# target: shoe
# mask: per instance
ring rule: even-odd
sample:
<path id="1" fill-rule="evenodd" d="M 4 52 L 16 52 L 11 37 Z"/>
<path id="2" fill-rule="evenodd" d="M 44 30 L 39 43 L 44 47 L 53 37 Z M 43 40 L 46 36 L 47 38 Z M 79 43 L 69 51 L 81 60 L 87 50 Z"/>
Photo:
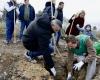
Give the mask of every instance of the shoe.
<path id="1" fill-rule="evenodd" d="M 56 77 L 56 71 L 54 67 L 50 69 L 54 77 L 55 75 Z"/>
<path id="2" fill-rule="evenodd" d="M 24 54 L 26 55 L 25 56 L 29 62 L 30 61 L 32 63 L 37 63 L 37 58 L 38 60 L 37 56 L 35 59 L 34 57 L 32 58 L 29 54 L 29 52 L 28 52 Z"/>
<path id="3" fill-rule="evenodd" d="M 31 55 L 30 57 L 29 52 L 28 52 L 24 54 L 26 58 L 30 61 L 34 60 L 33 59 L 32 57 L 31 59 Z"/>
<path id="4" fill-rule="evenodd" d="M 54 67 L 53 68 L 49 68 L 45 67 L 45 68 L 50 74 L 50 75 L 54 77 L 55 75 L 56 77 L 56 71 Z"/>
<path id="5" fill-rule="evenodd" d="M 4 42 L 2 43 L 9 44 L 9 41 L 5 40 L 2 41 Z"/>
<path id="6" fill-rule="evenodd" d="M 18 39 L 17 42 L 22 42 L 22 40 L 20 39 Z"/>

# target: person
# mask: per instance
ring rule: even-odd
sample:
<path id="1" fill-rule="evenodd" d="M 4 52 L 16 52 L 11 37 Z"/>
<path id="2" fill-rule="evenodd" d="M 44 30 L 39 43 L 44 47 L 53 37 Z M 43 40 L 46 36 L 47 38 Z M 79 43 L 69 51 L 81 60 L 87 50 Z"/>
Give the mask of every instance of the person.
<path id="1" fill-rule="evenodd" d="M 94 25 L 92 31 L 94 36 L 97 38 L 97 34 L 98 30 L 97 32 L 97 27 L 95 26 Z"/>
<path id="2" fill-rule="evenodd" d="M 54 17 L 62 22 L 63 25 L 63 12 L 64 2 L 59 2 L 59 4 L 57 10 L 55 10 L 55 14 Z M 61 31 L 57 32 L 55 33 L 57 34 L 55 34 L 57 38 L 56 41 L 56 45 L 58 45 L 61 34 Z"/>
<path id="3" fill-rule="evenodd" d="M 16 20 L 17 16 L 16 5 L 16 0 L 11 0 L 5 4 L 6 16 L 6 40 L 4 40 L 4 43 L 8 44 L 12 42 L 12 40 L 14 29 L 14 24 Z"/>
<path id="4" fill-rule="evenodd" d="M 45 8 L 43 9 L 43 13 L 47 13 L 47 15 L 49 15 L 51 19 L 54 19 L 55 7 L 55 0 L 49 0 L 51 1 L 47 1 L 45 4 Z M 52 1 L 52 5 L 51 3 Z"/>
<path id="5" fill-rule="evenodd" d="M 80 33 L 82 33 L 89 36 L 92 41 L 97 41 L 96 35 L 94 34 L 91 28 L 91 26 L 92 25 L 88 24 L 84 27 L 84 29 L 77 26 L 78 30 L 80 30 Z"/>
<path id="6" fill-rule="evenodd" d="M 4 12 L 0 11 L 0 21 L 2 19 L 3 13 Z"/>
<path id="7" fill-rule="evenodd" d="M 31 23 L 26 30 L 22 38 L 22 40 L 24 47 L 29 51 L 25 54 L 27 58 L 32 60 L 33 59 L 34 59 L 38 56 L 43 55 L 45 67 L 47 71 L 48 70 L 49 71 L 51 75 L 55 76 L 56 74 L 55 68 L 54 67 L 54 63 L 52 59 L 51 54 L 53 51 L 53 49 L 49 46 L 50 42 L 50 38 L 52 37 L 52 33 L 53 33 L 60 30 L 62 26 L 60 21 L 56 19 L 55 20 L 51 20 L 50 18 L 51 17 L 46 14 L 48 13 L 44 13 L 41 17 L 31 22 Z"/>
<path id="8" fill-rule="evenodd" d="M 92 80 L 93 75 L 94 76 L 96 68 L 96 51 L 94 47 L 93 48 L 93 44 L 90 38 L 89 37 L 89 36 L 82 34 L 79 35 L 75 37 L 74 35 L 69 35 L 66 39 L 67 46 L 68 48 L 67 47 L 68 60 L 65 62 L 67 62 L 66 67 L 68 72 L 67 79 L 68 80 L 72 80 L 73 75 L 76 79 L 74 80 Z"/>
<path id="9" fill-rule="evenodd" d="M 55 19 L 54 15 L 55 13 L 55 0 L 50 0 L 45 3 L 45 8 L 43 9 L 43 13 L 45 13 L 49 16 L 50 20 Z M 49 45 L 53 48 L 54 48 L 54 46 L 55 42 L 54 44 L 55 40 L 53 38 L 54 36 L 52 34 L 52 37 L 50 41 L 51 41 Z"/>
<path id="10" fill-rule="evenodd" d="M 35 11 L 33 7 L 32 7 L 30 3 L 29 5 L 29 0 L 24 0 L 24 4 L 22 4 L 19 8 L 19 19 L 21 22 L 20 32 L 19 36 L 19 40 L 21 40 L 23 35 L 23 32 L 26 26 L 26 29 L 32 20 L 33 21 L 35 18 Z"/>
<path id="11" fill-rule="evenodd" d="M 86 21 L 84 19 L 85 15 L 85 11 L 83 9 L 79 14 L 79 15 L 74 14 L 69 21 L 70 24 L 66 30 L 66 34 L 69 35 L 69 34 L 77 36 L 78 34 L 79 36 L 79 32 L 80 32 L 77 28 L 78 25 L 81 29 L 84 25 L 84 21 Z"/>

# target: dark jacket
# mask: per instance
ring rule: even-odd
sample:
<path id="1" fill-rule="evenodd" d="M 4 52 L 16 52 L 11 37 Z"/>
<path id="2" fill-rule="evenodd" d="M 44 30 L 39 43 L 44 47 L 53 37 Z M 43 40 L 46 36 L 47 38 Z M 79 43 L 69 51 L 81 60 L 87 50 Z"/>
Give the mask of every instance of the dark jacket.
<path id="1" fill-rule="evenodd" d="M 43 11 L 43 13 L 47 13 L 49 16 L 53 16 L 51 14 L 51 2 L 46 2 L 45 7 Z M 52 6 L 53 14 L 54 16 L 55 10 L 55 4 L 53 2 Z"/>
<path id="2" fill-rule="evenodd" d="M 68 27 L 66 31 L 66 33 L 68 36 L 71 28 L 71 32 L 70 34 L 73 35 L 77 36 L 78 35 L 79 35 L 80 32 L 77 27 L 77 25 L 78 23 L 80 28 L 82 28 L 84 25 L 84 18 L 78 17 L 76 18 L 75 19 L 73 22 L 72 17 L 69 21 L 70 25 Z M 72 30 L 71 27 L 71 25 L 72 26 Z M 73 23 L 74 24 L 72 24 L 72 23 Z"/>
<path id="3" fill-rule="evenodd" d="M 23 39 L 22 39 L 25 47 L 25 43 L 26 44 L 30 45 L 29 44 L 33 47 L 31 49 L 27 49 L 30 50 L 34 51 L 38 50 L 45 53 L 49 53 L 48 52 L 49 47 L 50 39 L 52 36 L 50 35 L 54 32 L 53 31 L 51 27 L 51 23 L 49 22 L 51 22 L 48 16 L 49 15 L 45 15 L 45 14 L 40 17 L 40 18 L 33 21 L 31 23 L 28 27 L 23 36 Z"/>
<path id="4" fill-rule="evenodd" d="M 6 19 L 13 20 L 14 22 L 14 9 L 6 13 Z M 13 4 L 10 0 L 10 2 L 8 2 L 8 4 L 10 7 L 14 5 Z M 16 16 L 15 14 L 15 18 L 17 18 L 17 14 L 15 12 Z"/>
<path id="5" fill-rule="evenodd" d="M 57 17 L 56 18 L 62 22 L 63 22 L 63 10 L 58 8 L 57 9 Z"/>
<path id="6" fill-rule="evenodd" d="M 24 14 L 25 4 L 24 4 L 20 6 L 19 9 L 20 14 L 19 15 L 19 20 L 25 21 L 24 20 Z M 30 5 L 29 6 L 30 10 L 29 14 L 30 12 L 29 17 L 29 21 L 31 21 L 35 19 L 35 12 L 34 8 Z"/>

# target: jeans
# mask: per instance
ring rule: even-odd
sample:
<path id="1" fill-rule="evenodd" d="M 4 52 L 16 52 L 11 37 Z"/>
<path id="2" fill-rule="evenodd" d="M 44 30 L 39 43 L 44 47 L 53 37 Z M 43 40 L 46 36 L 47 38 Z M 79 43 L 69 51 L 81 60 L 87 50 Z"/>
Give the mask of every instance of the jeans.
<path id="1" fill-rule="evenodd" d="M 56 34 L 56 43 L 58 46 L 59 39 L 60 41 L 61 34 L 60 30 L 59 32 L 54 33 Z"/>
<path id="2" fill-rule="evenodd" d="M 53 48 L 49 47 L 48 49 L 48 53 L 37 51 L 29 51 L 29 56 L 32 58 L 34 58 L 38 56 L 43 55 L 44 60 L 45 62 L 44 61 L 45 65 L 46 68 L 50 68 L 54 67 L 54 63 L 51 56 L 51 53 L 54 51 Z"/>
<path id="3" fill-rule="evenodd" d="M 21 21 L 21 25 L 20 30 L 19 39 L 22 39 L 24 29 L 27 28 L 30 22 L 31 21 Z"/>
<path id="4" fill-rule="evenodd" d="M 13 35 L 14 29 L 14 20 L 12 20 L 6 19 L 6 39 L 8 42 L 11 41 Z"/>

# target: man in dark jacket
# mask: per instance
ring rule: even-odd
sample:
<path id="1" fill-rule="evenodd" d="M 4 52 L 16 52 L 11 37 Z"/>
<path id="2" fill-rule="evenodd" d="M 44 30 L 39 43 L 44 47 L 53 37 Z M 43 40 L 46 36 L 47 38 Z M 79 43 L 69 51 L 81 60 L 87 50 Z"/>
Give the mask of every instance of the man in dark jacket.
<path id="1" fill-rule="evenodd" d="M 59 20 L 63 23 L 63 12 L 64 2 L 59 2 L 59 4 L 57 10 L 55 10 L 55 14 L 54 17 Z M 59 41 L 61 34 L 60 30 L 59 32 L 56 32 L 56 38 L 57 36 L 56 44 L 57 46 Z"/>
<path id="2" fill-rule="evenodd" d="M 23 35 L 23 32 L 26 26 L 26 28 L 27 28 L 30 22 L 35 19 L 35 11 L 33 7 L 29 4 L 29 0 L 24 0 L 24 3 L 26 4 L 21 5 L 19 9 L 19 19 L 21 22 L 20 33 L 20 37 L 19 35 L 20 41 Z"/>
<path id="3" fill-rule="evenodd" d="M 54 69 L 54 64 L 52 59 L 51 54 L 53 51 L 50 47 L 49 45 L 50 43 L 50 38 L 52 37 L 52 33 L 60 30 L 62 26 L 60 21 L 58 20 L 52 20 L 51 22 L 50 17 L 51 16 L 48 16 L 45 12 L 41 17 L 33 21 L 28 27 L 25 33 L 24 34 L 22 39 L 24 47 L 28 50 L 30 50 L 26 53 L 26 57 L 32 59 L 33 59 L 38 56 L 41 55 L 43 55 L 43 57 L 45 61 L 45 68 L 49 71 L 51 75 L 55 76 L 56 74 L 55 67 Z"/>

